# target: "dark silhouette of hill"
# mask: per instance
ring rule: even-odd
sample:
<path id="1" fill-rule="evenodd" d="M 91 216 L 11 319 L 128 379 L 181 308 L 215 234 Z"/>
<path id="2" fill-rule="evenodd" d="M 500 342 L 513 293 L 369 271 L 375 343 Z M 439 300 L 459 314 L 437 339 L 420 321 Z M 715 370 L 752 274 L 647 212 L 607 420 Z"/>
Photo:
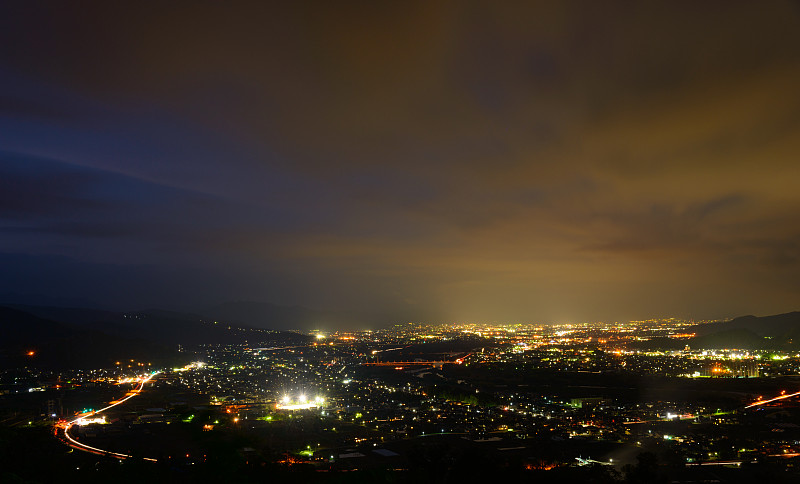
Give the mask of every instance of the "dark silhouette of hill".
<path id="1" fill-rule="evenodd" d="M 768 350 L 772 349 L 789 350 L 800 348 L 800 311 L 782 314 L 760 317 L 751 315 L 739 317 L 727 321 L 699 324 L 688 328 L 687 332 L 695 333 L 696 337 L 688 341 L 665 338 L 661 338 L 632 345 L 634 347 L 672 349 L 678 349 L 688 345 L 694 348 L 705 348 L 714 349 L 729 348 L 759 350 Z"/>
<path id="2" fill-rule="evenodd" d="M 134 312 L 118 312 L 85 308 L 70 308 L 27 306 L 12 306 L 39 317 L 53 320 L 86 329 L 93 329 L 109 334 L 122 336 L 135 334 L 147 339 L 152 339 L 171 344 L 180 344 L 187 345 L 209 343 L 235 343 L 279 339 L 289 339 L 303 342 L 308 338 L 293 332 L 283 332 L 267 330 L 230 322 L 226 319 L 219 319 L 188 313 L 183 313 L 158 309 L 150 309 Z"/>
<path id="3" fill-rule="evenodd" d="M 748 349 L 754 350 L 761 349 L 767 349 L 770 345 L 770 341 L 752 331 L 746 328 L 730 328 L 710 334 L 696 337 L 691 340 L 690 346 L 696 348 L 722 349 L 725 348 Z"/>
<path id="4" fill-rule="evenodd" d="M 46 366 L 107 366 L 109 362 L 132 358 L 138 361 L 149 361 L 174 357 L 179 345 L 186 347 L 205 343 L 280 342 L 297 343 L 308 341 L 308 336 L 292 332 L 275 332 L 205 319 L 195 315 L 156 310 L 127 313 L 81 308 L 17 306 L 13 307 L 0 307 L 0 360 L 16 365 L 34 364 Z M 27 357 L 26 352 L 36 351 L 35 357 Z"/>
<path id="5" fill-rule="evenodd" d="M 0 341 L 2 341 L 3 346 L 24 344 L 33 342 L 42 337 L 53 337 L 55 338 L 67 336 L 71 333 L 70 329 L 62 324 L 37 317 L 29 313 L 7 307 L 0 307 Z"/>
<path id="6" fill-rule="evenodd" d="M 134 359 L 138 361 L 165 361 L 174 353 L 167 347 L 157 342 L 139 338 L 135 334 L 124 337 L 114 336 L 92 329 L 81 329 L 59 322 L 41 318 L 29 313 L 8 307 L 0 307 L 0 363 L 6 367 L 29 366 L 60 367 L 102 367 L 113 366 L 115 361 Z"/>
<path id="7" fill-rule="evenodd" d="M 800 312 L 795 312 L 759 317 L 751 315 L 738 317 L 728 321 L 696 325 L 689 330 L 699 336 L 710 334 L 724 330 L 739 329 L 748 330 L 763 337 L 779 338 L 792 333 L 796 333 L 800 328 Z"/>

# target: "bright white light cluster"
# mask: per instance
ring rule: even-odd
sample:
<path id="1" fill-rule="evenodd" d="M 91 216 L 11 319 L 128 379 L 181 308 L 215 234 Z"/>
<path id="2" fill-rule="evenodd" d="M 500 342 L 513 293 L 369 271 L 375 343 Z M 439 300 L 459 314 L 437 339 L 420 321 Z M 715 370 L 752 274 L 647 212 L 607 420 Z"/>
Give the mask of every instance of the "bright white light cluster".
<path id="1" fill-rule="evenodd" d="M 305 395 L 301 394 L 296 401 L 293 401 L 290 396 L 287 395 L 282 398 L 281 402 L 276 405 L 276 409 L 291 410 L 297 410 L 321 407 L 324 403 L 324 398 L 318 396 L 313 400 L 309 400 Z"/>
<path id="2" fill-rule="evenodd" d="M 75 421 L 75 424 L 81 426 L 92 424 L 106 424 L 107 422 L 105 416 L 94 418 L 80 418 Z"/>
<path id="3" fill-rule="evenodd" d="M 194 369 L 200 369 L 204 367 L 205 363 L 201 362 L 197 361 L 199 362 L 195 362 L 188 364 L 181 368 L 173 368 L 173 371 L 178 372 L 188 371 Z"/>
<path id="4" fill-rule="evenodd" d="M 146 380 L 147 376 L 138 376 L 134 377 L 123 377 L 119 378 L 118 383 L 118 384 L 137 383 L 141 383 L 145 378 Z"/>

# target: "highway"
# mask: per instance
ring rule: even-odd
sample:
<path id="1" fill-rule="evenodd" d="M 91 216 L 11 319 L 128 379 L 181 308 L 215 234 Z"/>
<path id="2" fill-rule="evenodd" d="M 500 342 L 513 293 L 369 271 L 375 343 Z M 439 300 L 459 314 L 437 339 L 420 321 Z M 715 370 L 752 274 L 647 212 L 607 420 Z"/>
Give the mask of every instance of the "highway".
<path id="1" fill-rule="evenodd" d="M 786 394 L 784 390 L 779 396 L 773 398 L 767 399 L 761 399 L 751 404 L 744 407 L 746 409 L 747 409 L 764 405 L 777 401 L 795 397 L 800 396 L 800 392 L 796 392 L 791 394 Z"/>
<path id="2" fill-rule="evenodd" d="M 73 448 L 98 455 L 111 456 L 120 459 L 125 459 L 133 456 L 101 449 L 80 442 L 71 436 L 69 432 L 72 426 L 76 425 L 79 421 L 87 416 L 87 414 L 83 414 L 73 420 L 62 424 L 67 444 Z M 155 372 L 144 378 L 140 382 L 137 388 L 127 393 L 125 397 L 115 401 L 103 408 L 88 414 L 88 415 L 95 416 L 107 410 L 123 403 L 140 394 L 144 387 L 144 385 L 154 378 L 159 372 Z M 143 459 L 148 461 L 157 462 L 157 459 L 144 457 Z"/>

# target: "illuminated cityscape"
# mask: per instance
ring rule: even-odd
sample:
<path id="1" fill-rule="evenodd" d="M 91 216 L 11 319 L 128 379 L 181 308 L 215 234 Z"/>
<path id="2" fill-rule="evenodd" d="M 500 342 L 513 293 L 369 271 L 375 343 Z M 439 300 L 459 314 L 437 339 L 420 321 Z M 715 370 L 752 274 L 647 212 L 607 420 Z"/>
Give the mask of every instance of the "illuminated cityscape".
<path id="1" fill-rule="evenodd" d="M 181 366 L 152 368 L 153 364 L 133 361 L 101 370 L 5 370 L 1 377 L 5 422 L 20 430 L 53 428 L 50 439 L 90 456 L 148 462 L 156 469 L 215 469 L 214 447 L 232 438 L 243 439 L 228 451 L 239 457 L 237 473 L 290 477 L 302 471 L 328 475 L 360 471 L 403 481 L 431 471 L 424 453 L 445 452 L 435 466 L 442 472 L 469 465 L 458 460 L 471 455 L 482 466 L 532 479 L 574 479 L 599 466 L 606 479 L 630 479 L 639 468 L 642 454 L 657 460 L 653 475 L 701 479 L 707 467 L 735 482 L 750 479 L 754 472 L 778 468 L 794 476 L 794 458 L 800 455 L 800 427 L 794 422 L 800 405 L 800 350 L 696 347 L 704 330 L 737 323 L 658 319 L 625 323 L 519 324 L 398 324 L 384 330 L 272 334 L 265 340 L 186 346 L 176 355 L 185 362 Z M 74 477 L 79 479 L 82 464 L 76 464 Z M 797 318 L 797 313 L 770 318 Z M 75 455 L 76 463 L 92 459 Z"/>
<path id="2" fill-rule="evenodd" d="M 0 1 L 0 158 L 0 484 L 470 484 L 519 483 L 564 484 L 800 483 L 800 6 L 798 0 L 442 2 L 87 1 Z"/>

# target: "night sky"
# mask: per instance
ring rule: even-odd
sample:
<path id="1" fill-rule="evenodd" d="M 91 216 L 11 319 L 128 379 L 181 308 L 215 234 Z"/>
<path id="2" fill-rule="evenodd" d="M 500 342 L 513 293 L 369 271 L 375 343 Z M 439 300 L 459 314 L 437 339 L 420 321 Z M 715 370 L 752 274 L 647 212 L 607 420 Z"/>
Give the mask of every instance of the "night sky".
<path id="1" fill-rule="evenodd" d="M 708 318 L 800 310 L 800 2 L 745 1 L 541 2 L 522 9 L 507 9 L 504 2 L 260 2 L 249 8 L 242 2 L 3 2 L 0 11 L 0 290 L 3 300 L 75 301 L 132 309 L 154 306 L 189 310 L 228 300 L 250 300 L 430 321 L 551 321 L 624 320 L 666 316 Z"/>

